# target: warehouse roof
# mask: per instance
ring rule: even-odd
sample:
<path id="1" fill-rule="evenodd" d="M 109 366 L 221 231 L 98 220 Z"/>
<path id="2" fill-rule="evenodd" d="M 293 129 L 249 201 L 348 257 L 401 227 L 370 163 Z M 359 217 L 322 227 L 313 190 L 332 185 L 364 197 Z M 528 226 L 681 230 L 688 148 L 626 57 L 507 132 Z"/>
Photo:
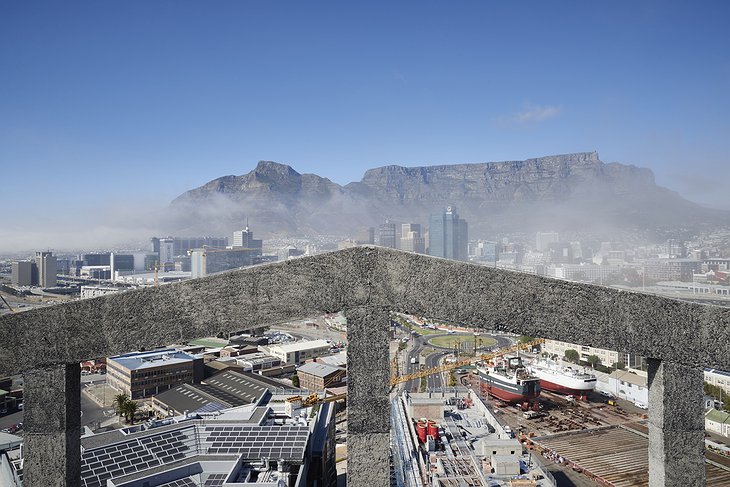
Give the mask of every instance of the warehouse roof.
<path id="1" fill-rule="evenodd" d="M 311 362 L 303 365 L 298 368 L 296 372 L 301 372 L 312 375 L 322 378 L 327 377 L 335 373 L 340 372 L 344 372 L 343 369 L 338 368 L 331 365 L 315 362 Z"/>

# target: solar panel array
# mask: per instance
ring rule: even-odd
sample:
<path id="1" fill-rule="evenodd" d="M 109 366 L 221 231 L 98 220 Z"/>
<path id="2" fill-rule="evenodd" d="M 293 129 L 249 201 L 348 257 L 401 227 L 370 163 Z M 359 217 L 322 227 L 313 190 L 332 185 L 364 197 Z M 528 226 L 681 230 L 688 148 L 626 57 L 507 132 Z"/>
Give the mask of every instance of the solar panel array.
<path id="1" fill-rule="evenodd" d="M 217 402 L 210 402 L 193 412 L 204 413 L 210 413 L 222 410 L 227 408 L 229 406 L 226 406 Z"/>
<path id="2" fill-rule="evenodd" d="M 83 487 L 97 487 L 106 486 L 106 480 L 130 474 L 182 459 L 191 454 L 198 453 L 191 449 L 191 439 L 193 447 L 195 439 L 189 436 L 185 430 L 175 430 L 155 435 L 137 438 L 121 443 L 84 452 L 81 459 L 81 474 Z"/>
<path id="3" fill-rule="evenodd" d="M 222 487 L 228 474 L 221 474 L 215 473 L 209 475 L 205 481 L 202 487 Z"/>
<path id="4" fill-rule="evenodd" d="M 277 459 L 282 458 L 286 460 L 302 461 L 309 434 L 309 428 L 305 426 L 266 427 L 250 425 L 236 425 L 234 426 L 206 426 L 205 431 L 209 445 L 206 451 L 210 454 L 232 454 L 241 455 L 248 460 L 257 460 L 264 457 Z"/>

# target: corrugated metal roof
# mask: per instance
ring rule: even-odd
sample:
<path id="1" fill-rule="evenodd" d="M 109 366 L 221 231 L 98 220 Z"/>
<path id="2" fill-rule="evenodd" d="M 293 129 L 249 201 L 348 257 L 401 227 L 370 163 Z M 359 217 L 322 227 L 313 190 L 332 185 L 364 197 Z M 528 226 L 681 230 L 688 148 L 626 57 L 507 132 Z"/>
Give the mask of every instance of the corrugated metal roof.
<path id="1" fill-rule="evenodd" d="M 334 373 L 340 372 L 344 371 L 342 369 L 326 364 L 315 362 L 311 362 L 303 365 L 298 368 L 296 372 L 302 372 L 322 378 L 326 377 Z"/>

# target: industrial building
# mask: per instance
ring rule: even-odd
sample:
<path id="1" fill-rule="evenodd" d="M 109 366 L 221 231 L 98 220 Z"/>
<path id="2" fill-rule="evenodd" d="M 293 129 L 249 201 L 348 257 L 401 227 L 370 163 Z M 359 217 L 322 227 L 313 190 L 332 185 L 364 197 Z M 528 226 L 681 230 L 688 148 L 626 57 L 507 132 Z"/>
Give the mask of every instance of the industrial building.
<path id="1" fill-rule="evenodd" d="M 301 365 L 309 359 L 315 358 L 322 355 L 328 354 L 330 349 L 330 345 L 326 340 L 317 339 L 319 340 L 301 341 L 288 344 L 278 345 L 260 346 L 261 350 L 273 356 L 278 358 L 283 362 L 297 365 Z"/>
<path id="2" fill-rule="evenodd" d="M 310 391 L 321 391 L 327 388 L 341 386 L 346 375 L 346 370 L 322 363 L 310 362 L 300 366 L 297 370 L 297 374 L 299 378 L 299 386 Z"/>
<path id="3" fill-rule="evenodd" d="M 621 370 L 617 370 L 610 374 L 608 381 L 609 383 L 608 387 L 609 391 L 617 397 L 636 403 L 644 405 L 649 405 L 648 392 L 647 377 L 630 372 Z"/>
<path id="4" fill-rule="evenodd" d="M 197 357 L 172 349 L 145 352 L 135 352 L 107 358 L 107 383 L 112 387 L 126 394 L 132 399 L 139 399 L 161 393 L 178 385 L 188 383 L 196 383 L 202 380 L 204 371 L 202 357 Z"/>
<path id="5" fill-rule="evenodd" d="M 153 409 L 158 416 L 163 418 L 168 416 L 181 415 L 186 413 L 211 412 L 260 402 L 269 400 L 273 396 L 280 396 L 277 400 L 282 400 L 293 395 L 301 395 L 302 391 L 276 380 L 254 374 L 226 369 L 206 379 L 199 384 L 185 384 L 178 386 L 154 396 L 152 400 Z"/>

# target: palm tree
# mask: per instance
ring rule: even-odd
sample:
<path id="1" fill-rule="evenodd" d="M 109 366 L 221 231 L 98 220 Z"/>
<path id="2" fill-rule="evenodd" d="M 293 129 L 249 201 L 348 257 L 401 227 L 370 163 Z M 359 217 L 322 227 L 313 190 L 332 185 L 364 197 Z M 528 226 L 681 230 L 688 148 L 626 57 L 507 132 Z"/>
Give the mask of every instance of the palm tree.
<path id="1" fill-rule="evenodd" d="M 128 395 L 122 393 L 115 396 L 114 401 L 114 406 L 118 416 L 124 415 L 124 406 L 130 399 Z"/>
<path id="2" fill-rule="evenodd" d="M 123 406 L 123 412 L 125 416 L 126 421 L 133 423 L 135 415 L 138 409 L 138 405 L 134 401 L 128 400 Z"/>

